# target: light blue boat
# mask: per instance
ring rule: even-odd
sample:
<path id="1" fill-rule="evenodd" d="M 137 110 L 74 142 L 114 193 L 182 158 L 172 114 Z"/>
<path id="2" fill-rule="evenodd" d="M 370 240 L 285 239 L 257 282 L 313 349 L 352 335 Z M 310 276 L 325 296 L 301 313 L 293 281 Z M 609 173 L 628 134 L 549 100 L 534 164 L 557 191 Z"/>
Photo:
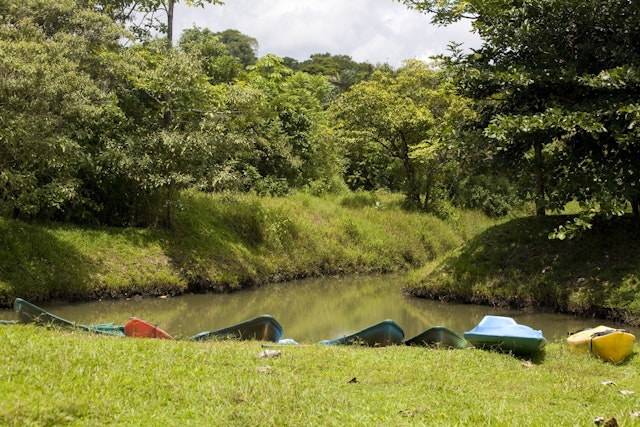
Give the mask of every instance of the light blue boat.
<path id="1" fill-rule="evenodd" d="M 401 344 L 404 337 L 404 331 L 397 323 L 389 319 L 368 327 L 352 334 L 331 340 L 326 340 L 320 341 L 320 344 L 335 345 L 361 345 L 374 347 L 378 347 Z"/>
<path id="2" fill-rule="evenodd" d="M 512 318 L 500 316 L 485 316 L 478 325 L 471 330 L 463 334 L 465 339 L 474 347 L 514 353 L 520 355 L 528 355 L 542 350 L 546 344 L 546 340 L 540 330 L 535 330 L 528 326 L 519 324 Z"/>

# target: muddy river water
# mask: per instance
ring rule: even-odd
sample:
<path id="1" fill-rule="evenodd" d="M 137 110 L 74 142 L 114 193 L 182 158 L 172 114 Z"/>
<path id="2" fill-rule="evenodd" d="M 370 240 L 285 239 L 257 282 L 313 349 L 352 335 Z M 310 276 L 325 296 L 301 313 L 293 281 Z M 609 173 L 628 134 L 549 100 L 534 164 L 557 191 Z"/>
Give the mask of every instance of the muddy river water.
<path id="1" fill-rule="evenodd" d="M 486 315 L 512 316 L 517 322 L 541 330 L 549 342 L 566 338 L 568 333 L 602 324 L 623 327 L 640 337 L 640 329 L 617 325 L 604 320 L 549 313 L 529 312 L 486 306 L 445 303 L 402 295 L 400 282 L 396 276 L 350 276 L 339 278 L 324 278 L 295 281 L 227 294 L 192 294 L 176 297 L 100 301 L 59 305 L 42 304 L 42 307 L 56 315 L 75 322 L 87 324 L 111 322 L 122 325 L 132 316 L 147 320 L 177 337 L 189 337 L 199 332 L 223 328 L 261 314 L 272 314 L 284 328 L 284 337 L 301 342 L 315 342 L 348 334 L 385 319 L 392 319 L 403 327 L 407 339 L 432 326 L 443 325 L 461 333 L 470 330 Z M 0 309 L 0 319 L 15 319 L 14 312 Z"/>

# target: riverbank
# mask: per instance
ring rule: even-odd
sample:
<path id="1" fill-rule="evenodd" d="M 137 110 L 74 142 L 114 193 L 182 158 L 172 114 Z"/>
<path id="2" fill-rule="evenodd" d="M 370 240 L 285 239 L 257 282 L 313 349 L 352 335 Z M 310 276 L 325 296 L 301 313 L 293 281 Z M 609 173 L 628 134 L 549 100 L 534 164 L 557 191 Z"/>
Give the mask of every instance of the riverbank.
<path id="1" fill-rule="evenodd" d="M 640 224 L 635 218 L 623 217 L 599 224 L 571 241 L 548 240 L 547 235 L 555 227 L 568 219 L 564 216 L 514 218 L 493 221 L 476 212 L 459 211 L 446 222 L 432 216 L 401 210 L 401 195 L 360 193 L 315 197 L 302 193 L 278 198 L 243 195 L 209 195 L 191 192 L 183 194 L 171 230 L 94 228 L 57 224 L 29 224 L 0 218 L 0 306 L 9 307 L 17 296 L 36 303 L 52 300 L 86 300 L 140 296 L 178 295 L 190 292 L 226 292 L 306 277 L 407 272 L 405 292 L 416 296 L 453 301 L 546 310 L 598 317 L 640 326 Z"/>
<path id="2" fill-rule="evenodd" d="M 481 425 L 514 426 L 594 425 L 594 420 L 616 418 L 619 425 L 635 425 L 640 409 L 640 359 L 636 355 L 620 365 L 609 364 L 592 357 L 571 355 L 563 342 L 548 343 L 544 353 L 530 361 L 503 354 L 480 350 L 437 350 L 399 346 L 380 348 L 338 347 L 316 345 L 280 348 L 280 357 L 258 358 L 263 349 L 259 343 L 230 341 L 210 342 L 167 341 L 105 337 L 28 325 L 1 326 L 0 381 L 0 424 L 9 426 L 36 425 L 215 425 L 238 426 L 254 425 L 355 426 L 373 425 L 418 426 L 438 425 L 459 426 Z"/>
<path id="3" fill-rule="evenodd" d="M 564 215 L 513 219 L 485 230 L 446 256 L 408 274 L 406 292 L 416 296 L 451 301 L 548 310 L 590 317 L 594 316 L 636 326 L 640 325 L 640 247 L 637 243 L 640 239 L 640 221 L 632 216 L 614 218 L 606 222 L 596 222 L 593 227 L 570 241 L 548 240 L 548 232 L 569 219 Z"/>
<path id="4" fill-rule="evenodd" d="M 494 222 L 474 212 L 461 212 L 455 221 L 446 222 L 431 216 L 402 211 L 400 195 L 359 193 L 318 198 L 303 193 L 281 198 L 262 198 L 250 195 L 212 195 L 190 192 L 182 196 L 171 230 L 141 229 L 91 228 L 60 224 L 32 224 L 0 219 L 0 305 L 8 307 L 17 296 L 36 303 L 51 300 L 84 300 L 141 296 L 176 295 L 188 292 L 225 292 L 298 278 L 322 276 L 401 272 L 417 268 L 461 245 L 471 237 Z"/>

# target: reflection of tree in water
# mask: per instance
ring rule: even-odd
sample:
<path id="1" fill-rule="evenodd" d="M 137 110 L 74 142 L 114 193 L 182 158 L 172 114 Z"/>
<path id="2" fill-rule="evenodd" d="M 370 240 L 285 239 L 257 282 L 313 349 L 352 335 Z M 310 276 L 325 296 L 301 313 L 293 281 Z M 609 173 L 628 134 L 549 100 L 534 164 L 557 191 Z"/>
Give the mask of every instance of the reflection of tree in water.
<path id="1" fill-rule="evenodd" d="M 176 337 L 187 337 L 203 331 L 221 329 L 262 314 L 272 314 L 284 328 L 284 337 L 303 342 L 314 342 L 324 339 L 333 339 L 359 330 L 385 319 L 394 319 L 404 330 L 407 339 L 431 327 L 441 325 L 460 333 L 470 330 L 486 315 L 499 315 L 513 317 L 517 322 L 542 330 L 547 339 L 565 338 L 568 332 L 599 325 L 597 319 L 582 319 L 571 316 L 543 313 L 528 313 L 515 310 L 473 305 L 446 303 L 401 295 L 402 282 L 395 276 L 351 276 L 342 278 L 323 278 L 296 281 L 228 294 L 188 295 L 166 299 L 156 298 L 109 301 L 67 305 L 58 307 L 47 307 L 52 313 L 79 323 L 125 322 L 132 316 L 142 318 L 162 328 Z M 640 331 L 630 331 L 638 335 Z"/>

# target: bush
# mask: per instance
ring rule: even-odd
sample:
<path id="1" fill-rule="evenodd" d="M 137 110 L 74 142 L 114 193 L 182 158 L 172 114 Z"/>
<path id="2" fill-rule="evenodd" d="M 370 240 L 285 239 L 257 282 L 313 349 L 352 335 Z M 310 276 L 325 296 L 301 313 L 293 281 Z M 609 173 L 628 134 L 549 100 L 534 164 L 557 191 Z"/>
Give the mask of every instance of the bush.
<path id="1" fill-rule="evenodd" d="M 460 207 L 472 209 L 481 209 L 487 216 L 494 217 L 500 217 L 508 214 L 524 202 L 519 196 L 517 187 L 508 180 L 506 176 L 486 175 L 482 174 L 473 176 L 463 183 L 459 191 L 457 203 Z"/>

